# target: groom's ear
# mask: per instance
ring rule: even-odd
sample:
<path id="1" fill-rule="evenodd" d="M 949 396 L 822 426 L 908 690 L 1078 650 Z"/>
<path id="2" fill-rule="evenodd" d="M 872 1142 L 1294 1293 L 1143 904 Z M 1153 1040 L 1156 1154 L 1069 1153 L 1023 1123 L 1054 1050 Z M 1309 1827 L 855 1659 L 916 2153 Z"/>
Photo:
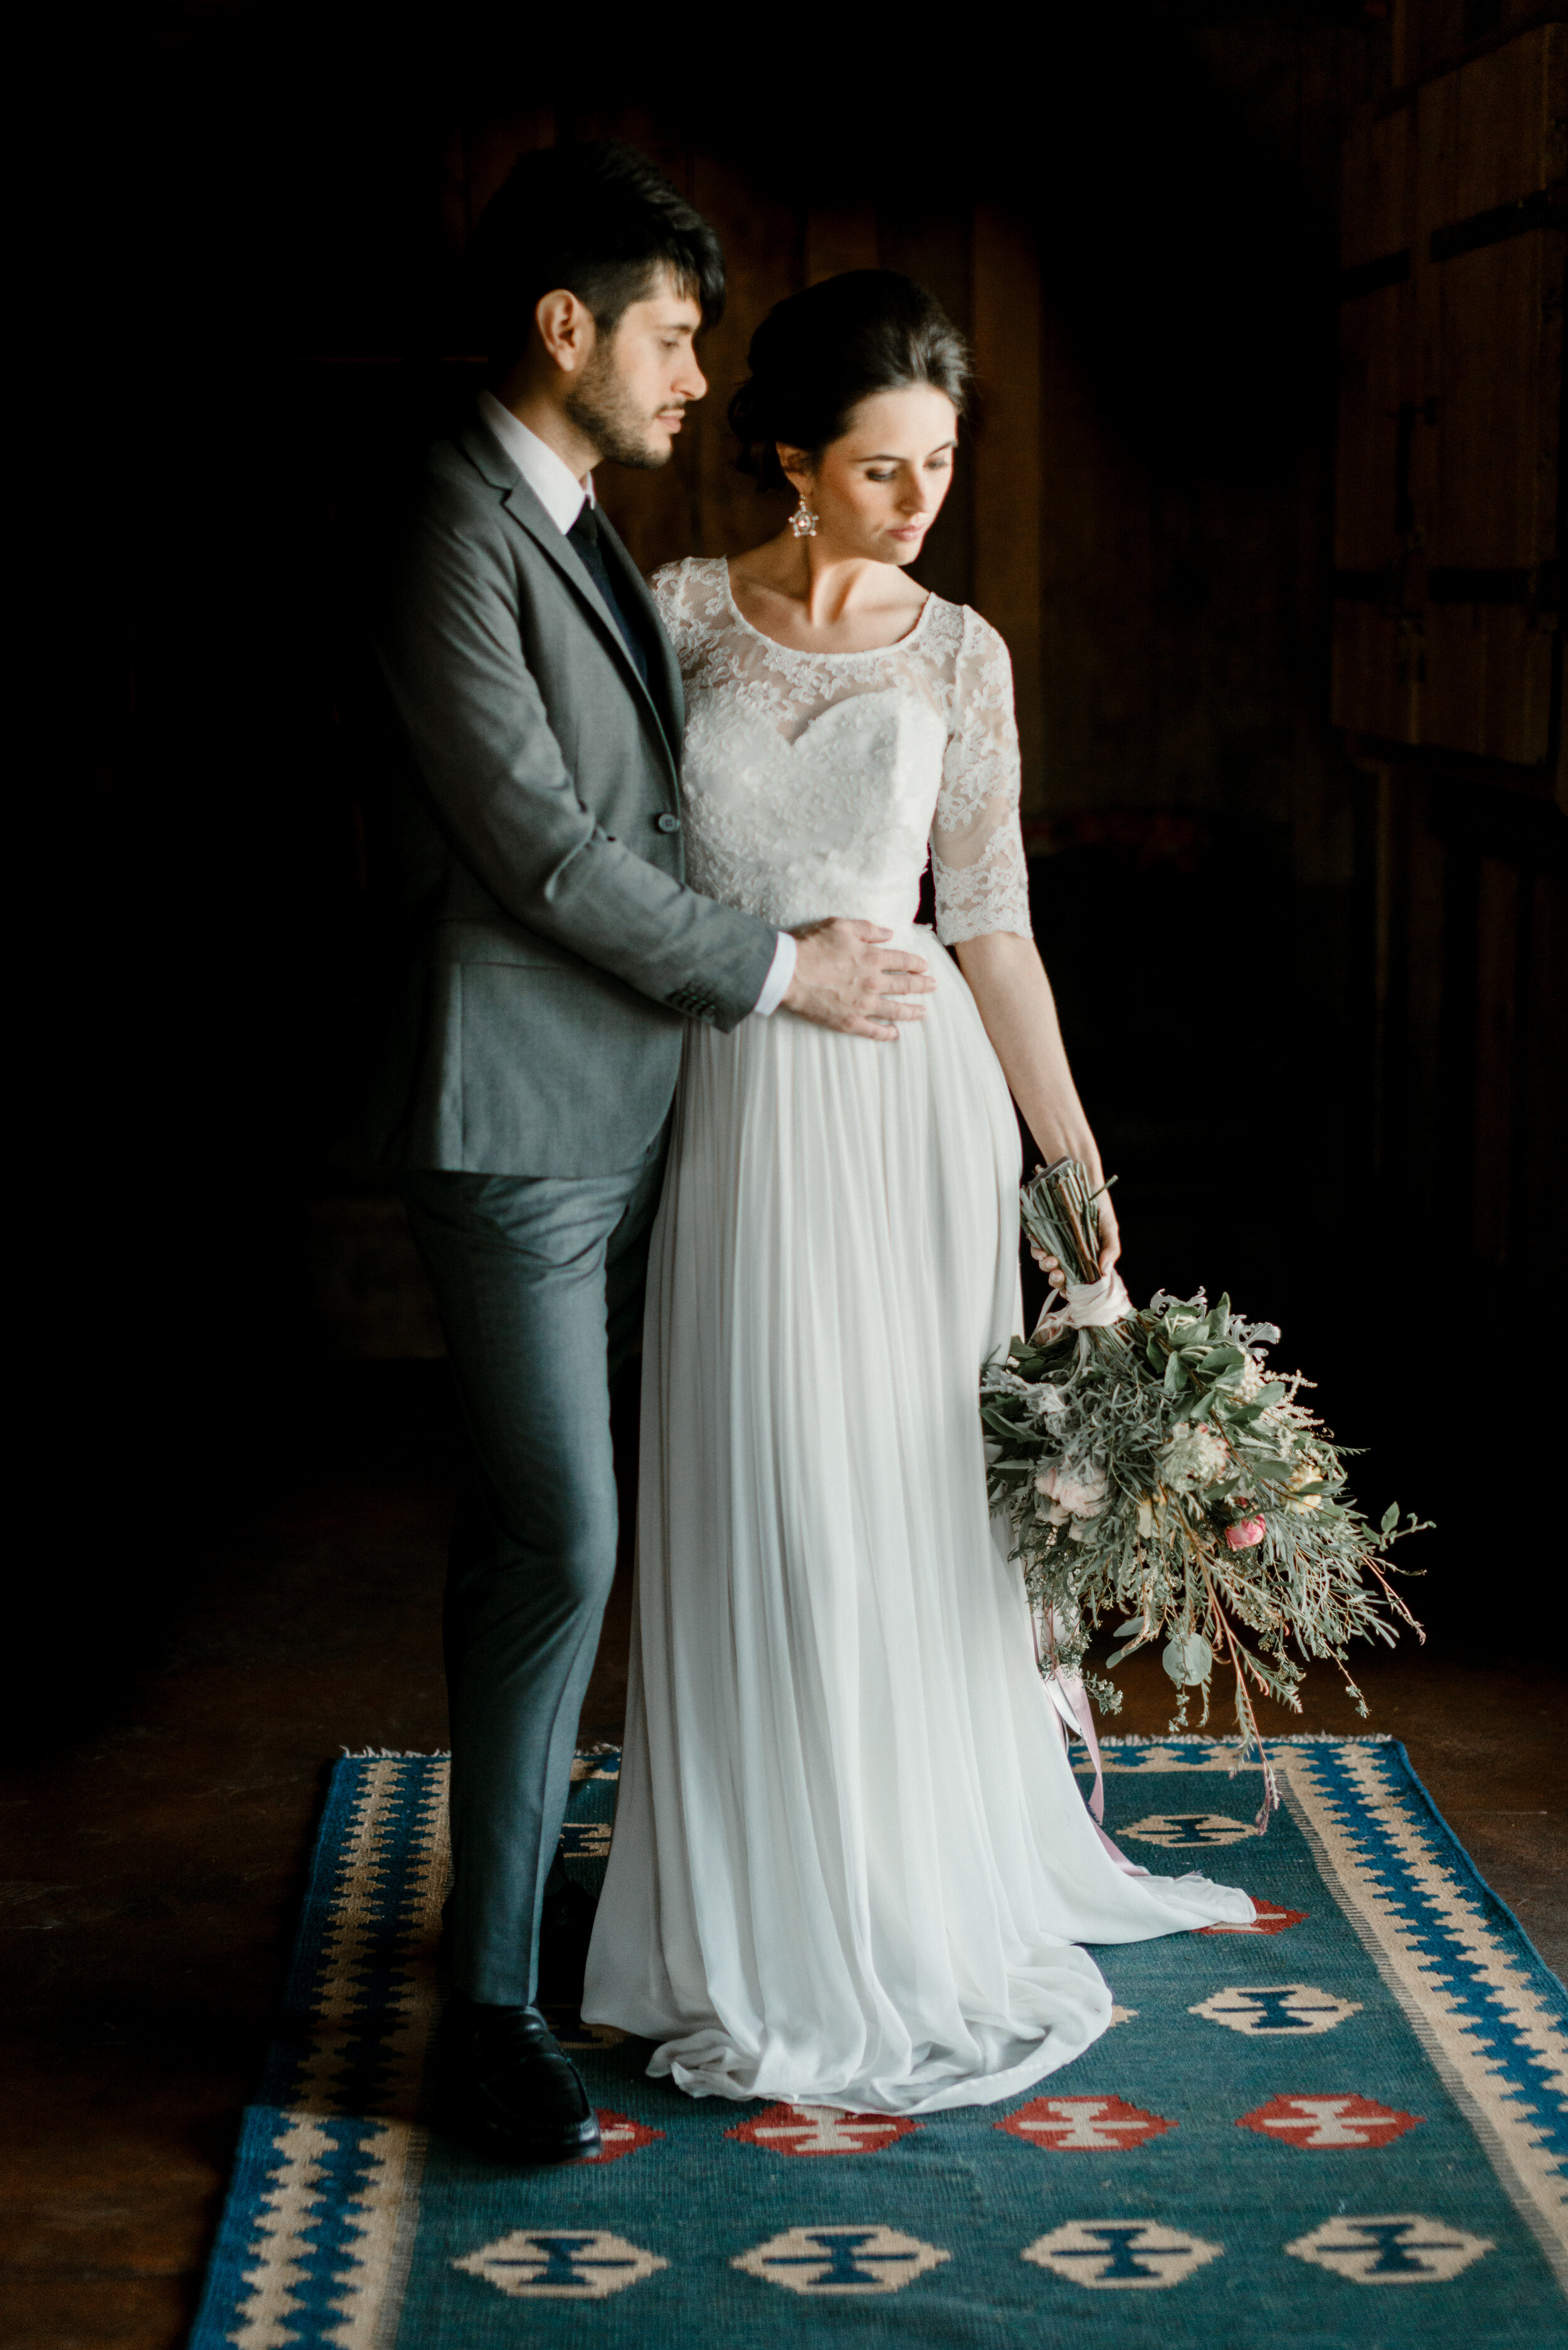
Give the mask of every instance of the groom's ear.
<path id="1" fill-rule="evenodd" d="M 545 353 L 565 374 L 580 372 L 593 353 L 597 332 L 594 317 L 587 307 L 567 288 L 556 288 L 544 295 L 535 307 L 535 323 Z"/>

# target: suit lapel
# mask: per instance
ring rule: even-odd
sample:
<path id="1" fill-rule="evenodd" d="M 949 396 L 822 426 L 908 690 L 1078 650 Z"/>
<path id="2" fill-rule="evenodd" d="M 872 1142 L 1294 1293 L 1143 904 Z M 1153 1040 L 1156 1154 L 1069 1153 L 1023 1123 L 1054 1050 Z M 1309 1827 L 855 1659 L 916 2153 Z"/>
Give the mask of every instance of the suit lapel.
<path id="1" fill-rule="evenodd" d="M 648 648 L 657 655 L 649 678 L 657 677 L 666 689 L 657 699 L 642 680 L 617 625 L 590 574 L 509 457 L 483 425 L 474 419 L 459 431 L 458 442 L 483 477 L 503 492 L 503 509 L 554 566 L 582 602 L 618 664 L 631 691 L 651 712 L 678 784 L 680 746 L 683 730 L 683 710 L 678 671 L 655 607 L 618 537 L 601 522 L 601 546 L 613 552 L 618 588 L 625 587 L 639 608 L 653 616 Z"/>

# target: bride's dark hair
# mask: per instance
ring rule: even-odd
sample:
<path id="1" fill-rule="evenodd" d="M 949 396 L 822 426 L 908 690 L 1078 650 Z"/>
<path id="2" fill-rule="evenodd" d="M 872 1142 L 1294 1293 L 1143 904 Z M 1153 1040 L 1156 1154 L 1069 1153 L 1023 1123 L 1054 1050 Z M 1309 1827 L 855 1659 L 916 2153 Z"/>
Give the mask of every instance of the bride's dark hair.
<path id="1" fill-rule="evenodd" d="M 755 332 L 747 355 L 751 374 L 730 402 L 729 421 L 742 446 L 736 463 L 765 490 L 785 486 L 775 443 L 815 454 L 844 432 L 855 406 L 874 394 L 927 383 L 944 394 L 961 416 L 966 407 L 971 359 L 965 339 L 935 299 L 908 277 L 887 270 L 858 270 L 835 276 L 778 303 Z"/>

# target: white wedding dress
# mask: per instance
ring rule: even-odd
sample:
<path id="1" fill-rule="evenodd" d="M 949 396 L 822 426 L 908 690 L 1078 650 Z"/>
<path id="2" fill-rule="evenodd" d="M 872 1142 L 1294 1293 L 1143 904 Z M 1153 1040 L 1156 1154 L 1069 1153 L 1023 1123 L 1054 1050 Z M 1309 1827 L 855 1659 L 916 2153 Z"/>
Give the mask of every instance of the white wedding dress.
<path id="1" fill-rule="evenodd" d="M 1124 1874 L 1096 1835 L 1036 1664 L 1020 1572 L 992 1536 L 976 1394 L 981 1363 L 1017 1327 L 1019 1136 L 1005 1081 L 958 966 L 912 919 L 929 842 L 941 941 L 1029 928 L 1010 669 L 1002 641 L 975 613 L 931 597 L 912 633 L 887 650 L 817 657 L 778 646 L 741 618 L 721 558 L 674 565 L 654 585 L 686 683 L 685 819 L 691 884 L 784 928 L 836 913 L 871 918 L 929 957 L 939 984 L 891 1045 L 828 1032 L 787 1014 L 689 1031 L 667 1183 L 652 1242 L 645 1334 L 638 1575 L 626 1742 L 612 1848 L 590 1951 L 583 2016 L 659 2042 L 649 2067 L 690 2092 L 907 2114 L 1007 2098 L 1082 2053 L 1109 2024 L 1111 1994 L 1082 1943 L 1129 1942 L 1253 1915 L 1247 1896 L 1206 1882 Z"/>

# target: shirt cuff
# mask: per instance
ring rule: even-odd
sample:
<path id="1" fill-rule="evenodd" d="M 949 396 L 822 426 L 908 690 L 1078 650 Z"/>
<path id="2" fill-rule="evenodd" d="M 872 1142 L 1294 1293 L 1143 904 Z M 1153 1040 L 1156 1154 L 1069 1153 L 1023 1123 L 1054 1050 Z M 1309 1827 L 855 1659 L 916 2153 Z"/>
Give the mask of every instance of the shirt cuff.
<path id="1" fill-rule="evenodd" d="M 763 1017 L 769 1016 L 779 1007 L 794 979 L 798 951 L 796 939 L 787 931 L 778 933 L 777 946 L 762 991 L 753 1007 L 754 1014 Z"/>

